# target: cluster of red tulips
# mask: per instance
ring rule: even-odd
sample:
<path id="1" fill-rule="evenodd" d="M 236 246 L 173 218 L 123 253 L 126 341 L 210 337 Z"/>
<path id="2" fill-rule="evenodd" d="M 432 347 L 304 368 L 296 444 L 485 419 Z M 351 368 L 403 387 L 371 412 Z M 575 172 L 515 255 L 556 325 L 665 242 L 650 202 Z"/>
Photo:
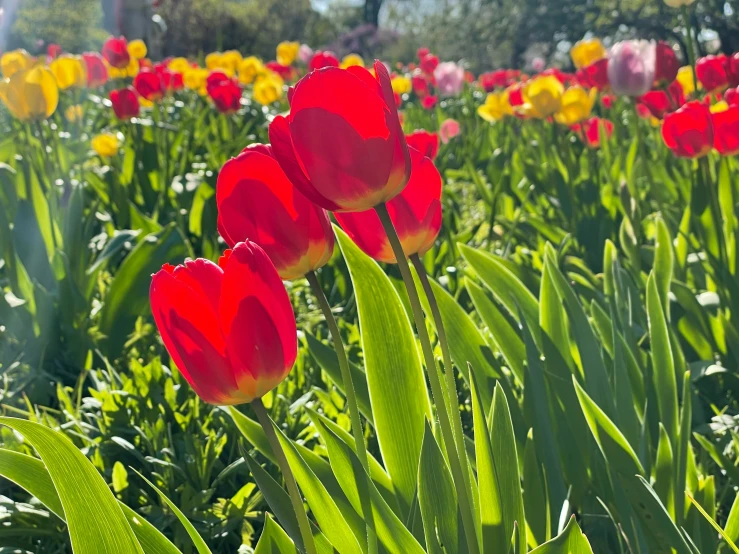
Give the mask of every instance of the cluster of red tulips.
<path id="1" fill-rule="evenodd" d="M 441 228 L 441 177 L 432 160 L 438 149 L 438 137 L 419 131 L 406 138 L 403 134 L 389 76 L 384 64 L 374 63 L 375 76 L 363 67 L 328 67 L 311 72 L 290 90 L 290 115 L 275 117 L 269 128 L 270 145 L 251 145 L 224 165 L 217 180 L 218 230 L 229 248 L 216 264 L 202 258 L 176 267 L 166 266 L 152 278 L 150 296 L 154 319 L 172 359 L 199 396 L 209 403 L 230 405 L 253 401 L 275 387 L 289 372 L 296 358 L 296 324 L 287 293 L 281 281 L 301 278 L 327 264 L 334 250 L 334 235 L 327 211 L 334 211 L 337 222 L 364 252 L 383 263 L 398 261 L 379 214 L 389 214 L 406 257 L 427 252 Z"/>

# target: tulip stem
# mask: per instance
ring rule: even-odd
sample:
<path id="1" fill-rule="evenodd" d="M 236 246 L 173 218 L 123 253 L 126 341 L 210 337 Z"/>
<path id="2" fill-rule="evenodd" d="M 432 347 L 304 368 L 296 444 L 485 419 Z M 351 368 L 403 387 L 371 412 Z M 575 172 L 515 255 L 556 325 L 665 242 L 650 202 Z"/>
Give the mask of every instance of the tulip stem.
<path id="1" fill-rule="evenodd" d="M 317 552 L 310 525 L 297 484 L 274 428 L 274 424 L 260 398 L 257 398 L 250 403 L 264 431 L 285 481 L 293 508 L 295 512 L 306 554 L 317 554 Z"/>
<path id="2" fill-rule="evenodd" d="M 693 39 L 692 25 L 687 5 L 683 4 L 681 7 L 682 14 L 685 25 L 687 36 L 687 48 L 688 60 L 691 67 L 694 87 L 694 93 L 697 97 L 698 91 L 698 84 L 696 66 L 696 60 L 695 47 Z"/>
<path id="3" fill-rule="evenodd" d="M 455 447 L 455 440 L 443 386 L 439 375 L 440 369 L 436 363 L 425 323 L 422 307 L 404 251 L 385 204 L 381 203 L 374 208 L 382 224 L 393 251 L 407 291 L 424 357 L 435 403 L 443 440 L 459 499 L 460 510 L 468 548 L 470 554 L 480 554 L 474 512 L 465 477 L 469 472 L 468 466 L 463 467 Z"/>
<path id="4" fill-rule="evenodd" d="M 464 434 L 452 361 L 445 329 L 439 307 L 424 266 L 417 253 L 410 256 L 410 260 L 413 264 L 427 299 L 437 332 L 444 365 L 444 374 L 446 379 L 447 399 L 452 420 L 456 447 L 462 467 L 467 465 L 467 453 L 464 438 Z M 472 488 L 468 472 L 463 472 L 464 484 L 472 494 Z"/>
<path id="5" fill-rule="evenodd" d="M 370 471 L 360 414 L 353 381 L 344 347 L 336 320 L 323 290 L 314 271 L 309 271 L 306 276 L 314 294 L 317 298 L 330 332 L 341 370 L 344 390 L 349 409 L 352 430 L 354 437 L 357 456 L 366 473 L 367 481 L 367 494 L 361 495 L 362 509 L 365 514 L 369 554 L 377 554 L 377 540 L 369 492 L 371 485 Z"/>

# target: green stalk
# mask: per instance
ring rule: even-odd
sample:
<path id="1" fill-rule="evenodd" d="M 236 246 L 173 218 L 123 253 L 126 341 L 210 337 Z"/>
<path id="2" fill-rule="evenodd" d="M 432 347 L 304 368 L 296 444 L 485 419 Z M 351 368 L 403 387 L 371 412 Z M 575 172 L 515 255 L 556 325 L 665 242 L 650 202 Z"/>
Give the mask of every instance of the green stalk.
<path id="1" fill-rule="evenodd" d="M 413 264 L 427 298 L 436 329 L 441 349 L 444 366 L 444 373 L 446 381 L 447 399 L 452 420 L 456 446 L 462 467 L 467 467 L 468 461 L 461 415 L 458 402 L 456 383 L 454 377 L 453 366 L 449 349 L 447 337 L 440 310 L 424 266 L 417 253 L 410 256 L 410 260 Z M 464 483 L 469 493 L 473 493 L 468 471 L 463 472 Z"/>
<path id="2" fill-rule="evenodd" d="M 260 398 L 257 398 L 250 403 L 266 435 L 286 483 L 292 505 L 296 515 L 306 554 L 317 554 L 317 552 L 308 518 L 295 479 L 278 438 L 274 429 L 273 423 Z"/>
<path id="3" fill-rule="evenodd" d="M 696 67 L 695 44 L 694 46 L 691 20 L 689 14 L 687 5 L 682 5 L 681 9 L 687 35 L 687 40 L 688 60 L 692 69 L 694 89 L 694 94 L 698 95 L 698 85 Z"/>
<path id="4" fill-rule="evenodd" d="M 443 387 L 440 377 L 440 369 L 436 363 L 424 319 L 421 303 L 411 274 L 409 265 L 385 204 L 381 203 L 374 208 L 379 217 L 394 253 L 407 291 L 415 322 L 421 344 L 437 412 L 443 440 L 447 453 L 453 477 L 457 490 L 464 529 L 470 554 L 480 554 L 473 508 L 468 493 L 464 477 L 468 472 L 468 468 L 462 466 L 455 448 L 455 440 Z"/>
<path id="5" fill-rule="evenodd" d="M 349 409 L 352 430 L 356 447 L 356 452 L 360 462 L 367 475 L 368 494 L 371 483 L 370 470 L 359 409 L 354 386 L 346 354 L 337 323 L 327 299 L 314 271 L 309 271 L 306 276 L 314 294 L 317 298 L 330 332 L 341 370 L 344 389 Z M 361 494 L 362 508 L 366 523 L 368 546 L 368 553 L 373 554 L 378 553 L 377 538 L 374 523 L 370 496 Z"/>

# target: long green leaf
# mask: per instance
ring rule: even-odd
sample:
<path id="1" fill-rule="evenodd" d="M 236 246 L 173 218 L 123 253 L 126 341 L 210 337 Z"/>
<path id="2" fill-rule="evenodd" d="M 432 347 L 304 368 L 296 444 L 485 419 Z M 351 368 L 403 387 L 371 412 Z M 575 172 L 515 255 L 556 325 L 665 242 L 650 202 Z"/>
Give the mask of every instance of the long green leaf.
<path id="1" fill-rule="evenodd" d="M 195 528 L 182 511 L 168 498 L 166 494 L 157 487 L 148 479 L 139 472 L 134 469 L 135 473 L 145 481 L 151 488 L 155 490 L 162 500 L 172 511 L 184 527 L 194 544 L 199 554 L 211 554 L 211 552 L 207 545 Z"/>
<path id="2" fill-rule="evenodd" d="M 63 507 L 48 471 L 41 460 L 24 454 L 0 448 L 0 475 L 22 487 L 62 520 L 66 521 Z M 119 501 L 119 505 L 146 554 L 179 554 L 180 552 L 165 536 L 145 519 L 130 508 Z"/>
<path id="3" fill-rule="evenodd" d="M 411 325 L 398 293 L 388 278 L 376 263 L 360 251 L 344 232 L 337 228 L 336 233 L 340 247 L 349 268 L 355 292 L 366 372 L 377 437 L 384 464 L 396 488 L 405 512 L 409 509 L 415 493 L 418 465 L 423 437 L 424 421 L 432 418 L 430 403 L 424 375 Z"/>
<path id="4" fill-rule="evenodd" d="M 0 423 L 17 431 L 35 448 L 49 473 L 60 500 L 68 526 L 74 554 L 98 554 L 102 552 L 127 554 L 144 552 L 115 497 L 95 467 L 72 443 L 67 437 L 40 424 L 14 418 L 0 417 Z"/>
<path id="5" fill-rule="evenodd" d="M 531 554 L 594 554 L 589 542 L 578 526 L 574 516 L 570 520 L 567 526 L 560 535 L 553 539 L 531 551 Z"/>
<path id="6" fill-rule="evenodd" d="M 262 533 L 253 554 L 298 554 L 296 547 L 285 531 L 273 520 L 269 513 L 265 513 L 265 524 Z"/>

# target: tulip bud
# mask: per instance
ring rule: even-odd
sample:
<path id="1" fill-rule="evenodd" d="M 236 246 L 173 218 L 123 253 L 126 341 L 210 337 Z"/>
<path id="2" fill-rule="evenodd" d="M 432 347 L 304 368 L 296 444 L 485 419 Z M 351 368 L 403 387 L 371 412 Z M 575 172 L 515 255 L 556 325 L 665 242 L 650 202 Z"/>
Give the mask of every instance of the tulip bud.
<path id="1" fill-rule="evenodd" d="M 642 40 L 633 40 L 616 43 L 610 50 L 608 68 L 608 76 L 611 87 L 616 95 L 635 96 L 641 96 L 650 90 L 655 79 L 656 49 L 654 42 Z"/>
<path id="2" fill-rule="evenodd" d="M 115 114 L 118 119 L 125 120 L 138 116 L 140 107 L 138 97 L 132 88 L 127 87 L 122 89 L 114 90 L 110 92 L 110 99 Z"/>
<path id="3" fill-rule="evenodd" d="M 108 158 L 117 154 L 120 143 L 117 137 L 111 133 L 103 133 L 95 136 L 91 141 L 91 145 L 94 151 L 102 158 Z"/>
<path id="4" fill-rule="evenodd" d="M 665 143 L 674 154 L 680 157 L 697 158 L 709 153 L 713 145 L 714 135 L 712 115 L 708 106 L 701 102 L 693 101 L 686 104 L 676 111 L 665 116 L 662 128 L 662 135 Z"/>
<path id="5" fill-rule="evenodd" d="M 365 68 L 353 67 L 348 69 L 328 68 L 310 73 L 296 84 L 290 97 L 291 110 L 288 116 L 276 116 L 269 128 L 269 134 L 275 156 L 291 182 L 311 201 L 331 211 L 364 211 L 393 198 L 403 189 L 409 177 L 410 164 L 407 146 L 401 127 L 388 72 L 383 64 L 376 60 L 374 67 L 376 78 Z"/>
<path id="6" fill-rule="evenodd" d="M 65 90 L 71 87 L 82 88 L 87 84 L 86 65 L 80 56 L 62 55 L 52 61 L 49 67 L 57 81 L 57 84 L 60 90 Z"/>
<path id="7" fill-rule="evenodd" d="M 698 59 L 696 63 L 696 75 L 698 80 L 709 93 L 721 92 L 727 88 L 729 83 L 727 72 L 727 66 L 730 60 L 725 56 L 716 56 L 711 55 Z"/>
<path id="8" fill-rule="evenodd" d="M 145 99 L 151 102 L 158 101 L 164 96 L 165 90 L 165 86 L 161 74 L 154 71 L 145 70 L 138 73 L 134 79 L 133 86 L 138 94 Z"/>
<path id="9" fill-rule="evenodd" d="M 271 147 L 262 145 L 252 145 L 223 166 L 217 180 L 216 193 L 219 232 L 229 246 L 248 239 L 258 244 L 269 256 L 282 279 L 289 280 L 298 278 L 325 265 L 333 254 L 334 234 L 327 213 L 304 197 L 289 180 L 273 155 Z"/>
<path id="10" fill-rule="evenodd" d="M 412 133 L 405 136 L 408 146 L 415 149 L 433 161 L 435 159 L 439 149 L 439 137 L 436 133 L 432 133 L 424 130 L 417 130 Z"/>
<path id="11" fill-rule="evenodd" d="M 105 42 L 102 49 L 102 55 L 109 64 L 114 68 L 119 69 L 123 69 L 127 67 L 131 61 L 131 57 L 128 51 L 128 47 L 126 39 L 123 37 L 109 37 Z"/>
<path id="12" fill-rule="evenodd" d="M 297 59 L 300 48 L 300 44 L 297 42 L 282 41 L 276 48 L 276 61 L 283 66 L 289 66 Z"/>
<path id="13" fill-rule="evenodd" d="M 606 57 L 607 51 L 599 39 L 583 40 L 575 44 L 570 51 L 571 57 L 576 68 L 580 69 L 588 66 Z"/>
<path id="14" fill-rule="evenodd" d="M 24 49 L 15 50 L 3 53 L 0 59 L 0 66 L 3 78 L 9 78 L 14 74 L 22 70 L 30 68 L 33 62 L 33 58 Z"/>
<path id="15" fill-rule="evenodd" d="M 589 93 L 579 86 L 574 86 L 567 89 L 562 96 L 560 109 L 554 115 L 556 121 L 561 124 L 572 125 L 581 122 L 589 117 L 596 99 L 597 91 L 594 87 Z"/>
<path id="16" fill-rule="evenodd" d="M 238 244 L 220 259 L 219 266 L 205 259 L 190 261 L 176 267 L 167 264 L 153 276 L 149 295 L 154 320 L 173 362 L 197 394 L 206 402 L 218 405 L 233 405 L 250 402 L 275 388 L 289 373 L 297 356 L 297 331 L 292 306 L 284 286 L 271 261 L 259 246 L 249 241 Z"/>
<path id="17" fill-rule="evenodd" d="M 437 66 L 433 73 L 439 92 L 444 96 L 456 96 L 462 91 L 464 83 L 464 69 L 453 62 L 444 62 Z"/>
<path id="18" fill-rule="evenodd" d="M 87 84 L 88 88 L 95 88 L 104 85 L 108 80 L 108 72 L 102 57 L 101 55 L 95 52 L 87 52 L 81 55 L 86 67 Z"/>
<path id="19" fill-rule="evenodd" d="M 312 57 L 309 63 L 309 70 L 312 71 L 327 67 L 339 67 L 340 63 L 338 59 L 334 53 L 329 51 L 317 51 Z"/>
<path id="20" fill-rule="evenodd" d="M 22 121 L 44 119 L 50 117 L 56 109 L 59 96 L 58 87 L 54 76 L 49 69 L 42 66 L 37 66 L 30 69 L 21 70 L 12 74 L 10 78 L 0 82 L 0 98 L 7 107 L 13 116 Z"/>
<path id="21" fill-rule="evenodd" d="M 655 69 L 655 86 L 660 87 L 664 87 L 675 81 L 680 67 L 680 64 L 673 48 L 662 40 L 656 43 L 655 52 L 656 56 Z"/>
<path id="22" fill-rule="evenodd" d="M 442 189 L 441 176 L 431 160 L 414 149 L 410 149 L 412 167 L 411 178 L 403 191 L 387 203 L 387 209 L 407 257 L 416 254 L 423 255 L 432 247 L 441 227 L 442 217 L 440 200 Z M 350 237 L 366 254 L 379 261 L 387 263 L 398 263 L 378 216 L 373 209 L 364 212 L 335 213 L 337 221 Z"/>
<path id="23" fill-rule="evenodd" d="M 739 154 L 739 105 L 730 105 L 726 110 L 712 114 L 712 121 L 714 133 L 714 141 L 713 146 L 722 156 L 734 156 Z"/>
<path id="24" fill-rule="evenodd" d="M 238 111 L 241 105 L 241 99 L 242 91 L 238 84 L 235 80 L 230 78 L 224 72 L 213 72 L 208 77 L 206 81 L 206 86 L 207 92 L 219 112 L 226 114 L 232 114 Z"/>
<path id="25" fill-rule="evenodd" d="M 524 89 L 525 99 L 525 104 L 529 104 L 534 109 L 536 117 L 547 117 L 555 113 L 560 109 L 562 96 L 564 93 L 564 86 L 555 76 L 551 75 L 534 78 Z"/>

